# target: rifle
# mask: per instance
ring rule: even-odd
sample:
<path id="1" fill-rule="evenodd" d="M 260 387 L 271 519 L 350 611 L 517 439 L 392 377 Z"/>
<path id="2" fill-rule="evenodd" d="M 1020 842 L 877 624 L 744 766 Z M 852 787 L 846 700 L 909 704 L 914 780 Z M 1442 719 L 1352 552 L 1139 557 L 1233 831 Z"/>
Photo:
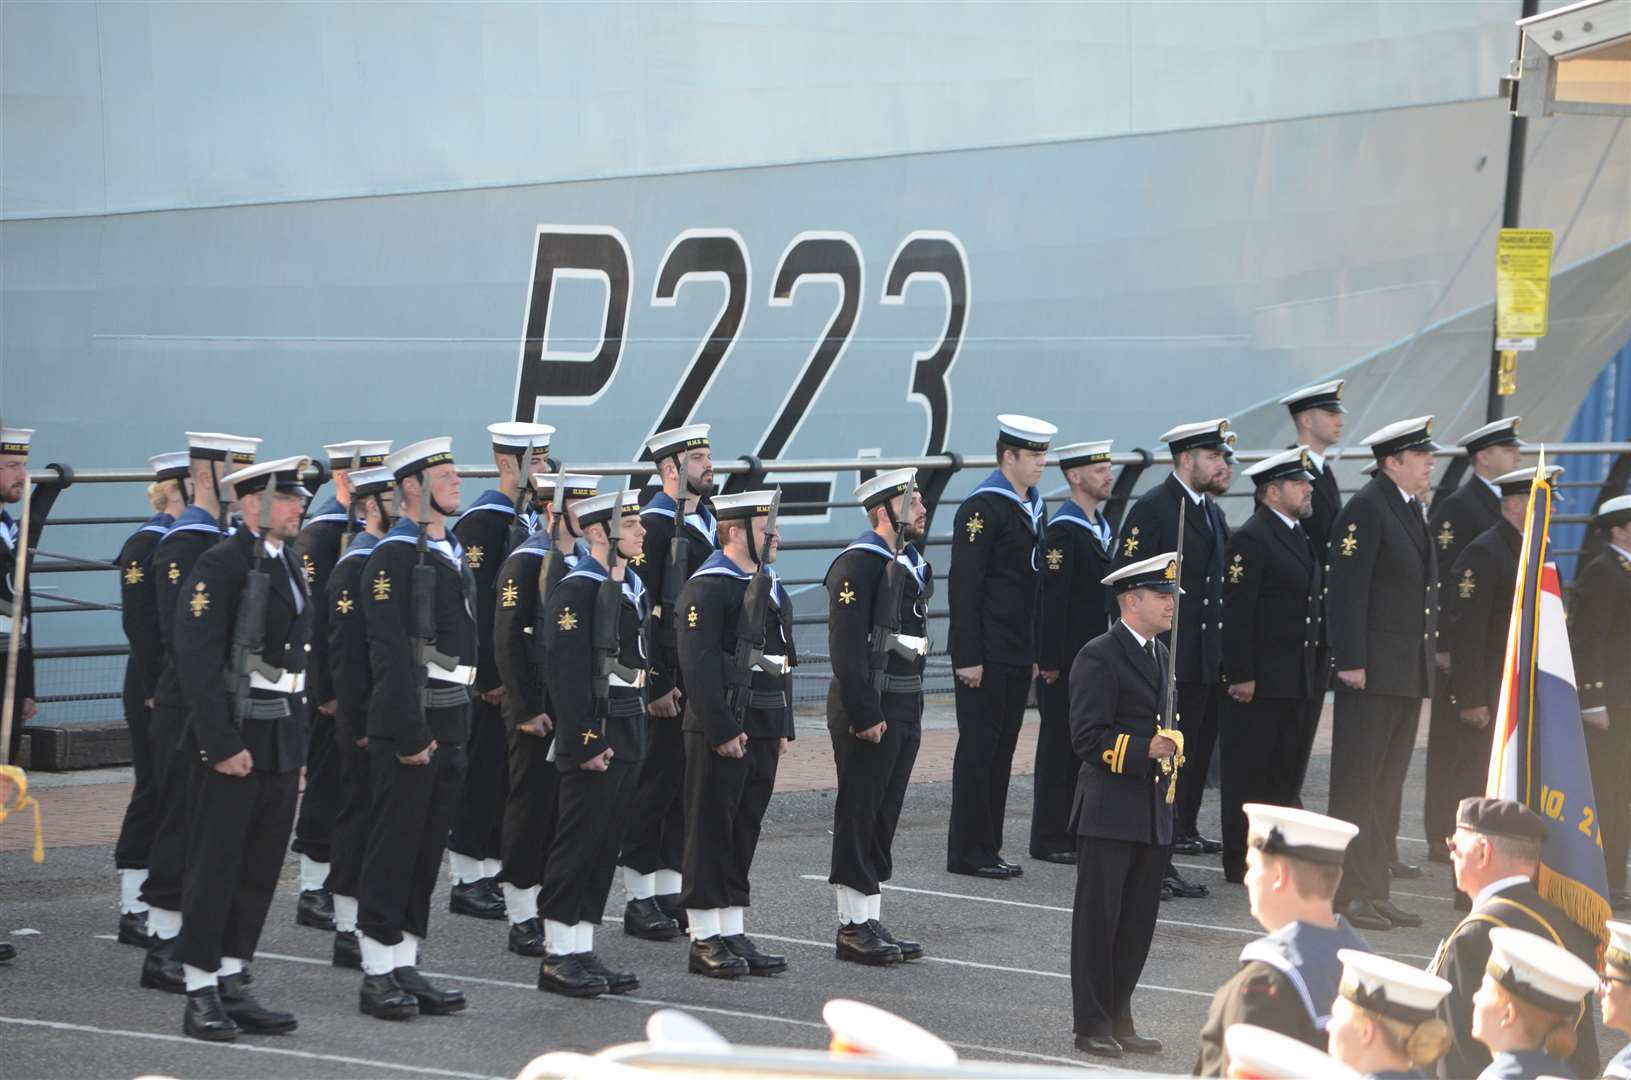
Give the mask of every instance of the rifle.
<path id="1" fill-rule="evenodd" d="M 529 537 L 532 531 L 525 526 L 525 514 L 531 511 L 536 493 L 531 464 L 531 459 L 535 448 L 530 440 L 524 456 L 520 459 L 524 480 L 513 507 L 514 516 L 508 530 L 508 535 L 503 557 L 505 557 Z"/>
<path id="2" fill-rule="evenodd" d="M 912 575 L 902 560 L 905 544 L 904 534 L 915 489 L 915 471 L 909 475 L 902 503 L 902 514 L 898 517 L 885 505 L 895 529 L 892 557 L 874 601 L 869 662 L 872 685 L 882 697 L 888 680 L 886 669 L 888 656 L 892 653 L 910 661 L 915 661 L 927 653 L 927 637 L 917 639 L 917 647 L 900 635 L 901 625 L 900 608 L 906 586 Z"/>
<path id="3" fill-rule="evenodd" d="M 614 576 L 619 554 L 618 545 L 621 535 L 624 491 L 620 491 L 607 525 L 610 548 L 607 563 L 608 576 L 599 586 L 595 600 L 593 641 L 594 663 L 592 683 L 595 703 L 595 716 L 603 721 L 610 716 L 609 697 L 610 679 L 614 674 L 626 683 L 637 682 L 638 672 L 620 663 L 621 642 L 620 626 L 623 597 L 621 584 Z"/>
<path id="4" fill-rule="evenodd" d="M 776 579 L 770 571 L 767 558 L 771 535 L 775 532 L 781 494 L 779 490 L 773 495 L 767 520 L 765 552 L 759 553 L 757 567 L 745 591 L 736 629 L 736 644 L 727 697 L 738 726 L 745 728 L 745 715 L 750 703 L 752 674 L 756 667 L 776 675 L 786 674 L 786 667 L 772 663 L 766 668 L 767 660 L 763 651 L 766 638 L 765 621 Z M 745 524 L 748 530 L 750 551 L 752 547 L 751 518 Z"/>
<path id="5" fill-rule="evenodd" d="M 1182 592 L 1183 547 L 1185 534 L 1185 516 L 1189 500 L 1186 494 L 1180 501 L 1175 554 L 1175 574 L 1179 586 L 1174 595 L 1174 610 L 1170 636 L 1170 643 L 1162 717 L 1156 735 L 1167 737 L 1177 745 L 1173 757 L 1162 759 L 1160 767 L 1163 774 L 1171 777 L 1165 801 L 1170 805 L 1174 803 L 1179 770 L 1184 763 L 1184 735 L 1177 727 L 1176 700 L 1176 652 L 1179 641 L 1179 620 Z"/>
<path id="6" fill-rule="evenodd" d="M 271 504 L 276 478 L 271 476 L 260 494 L 259 535 L 254 538 L 254 555 L 236 614 L 231 644 L 229 677 L 234 693 L 233 721 L 240 727 L 248 714 L 252 691 L 252 675 L 257 674 L 274 681 L 282 677 L 282 672 L 266 664 L 262 658 L 271 578 L 264 568 L 265 537 L 270 525 Z"/>
<path id="7" fill-rule="evenodd" d="M 566 573 L 565 554 L 561 553 L 554 539 L 552 529 L 551 543 L 541 560 L 538 576 L 537 594 L 533 611 L 532 648 L 536 651 L 540 670 L 542 666 L 547 623 L 545 616 L 549 594 Z M 558 520 L 567 521 L 570 534 L 569 519 L 565 519 L 566 510 L 564 497 L 566 469 L 563 464 L 557 474 L 553 497 L 554 513 Z"/>
<path id="8" fill-rule="evenodd" d="M 682 450 L 674 455 L 678 481 L 668 563 L 664 576 L 661 604 L 664 611 L 672 613 L 680 591 L 688 577 L 689 547 L 683 535 L 685 524 L 685 503 L 689 488 L 688 471 L 689 452 Z"/>
<path id="9" fill-rule="evenodd" d="M 431 494 L 428 476 L 422 471 L 418 476 L 420 491 L 420 506 L 416 521 L 418 531 L 416 543 L 417 559 L 411 578 L 412 594 L 409 634 L 414 647 L 415 675 L 419 691 L 419 706 L 422 714 L 428 698 L 429 667 L 432 663 L 451 672 L 459 666 L 458 658 L 448 656 L 437 649 L 437 633 L 435 603 L 437 588 L 435 567 L 428 555 Z"/>

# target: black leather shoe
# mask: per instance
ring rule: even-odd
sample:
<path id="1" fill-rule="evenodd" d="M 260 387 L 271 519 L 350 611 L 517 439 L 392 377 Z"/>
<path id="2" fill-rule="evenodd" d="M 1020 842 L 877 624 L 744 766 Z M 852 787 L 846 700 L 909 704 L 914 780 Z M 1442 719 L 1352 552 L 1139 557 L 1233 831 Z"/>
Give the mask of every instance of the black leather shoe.
<path id="1" fill-rule="evenodd" d="M 1394 861 L 1389 864 L 1389 871 L 1391 878 L 1399 880 L 1412 880 L 1419 879 L 1422 875 L 1422 870 L 1419 865 L 1406 863 L 1402 861 Z"/>
<path id="2" fill-rule="evenodd" d="M 217 987 L 212 985 L 186 992 L 186 1002 L 184 1014 L 184 1032 L 188 1037 L 207 1041 L 234 1041 L 239 1033 L 239 1028 L 226 1011 Z"/>
<path id="3" fill-rule="evenodd" d="M 227 1015 L 242 1032 L 249 1034 L 285 1034 L 297 1030 L 298 1022 L 291 1013 L 266 1009 L 247 990 L 241 973 L 219 977 L 218 984 L 219 996 Z"/>
<path id="4" fill-rule="evenodd" d="M 1204 847 L 1199 837 L 1184 837 L 1173 840 L 1172 853 L 1182 855 L 1199 855 L 1204 853 Z"/>
<path id="5" fill-rule="evenodd" d="M 857 924 L 844 924 L 836 933 L 835 954 L 839 961 L 858 963 L 870 966 L 881 966 L 901 962 L 904 956 L 898 947 L 881 939 L 870 921 Z"/>
<path id="6" fill-rule="evenodd" d="M 747 961 L 749 974 L 756 976 L 769 976 L 785 972 L 788 967 L 785 956 L 761 952 L 745 933 L 721 937 L 729 952 Z"/>
<path id="7" fill-rule="evenodd" d="M 1220 841 L 1208 838 L 1197 833 L 1192 839 L 1200 843 L 1200 853 L 1208 855 L 1219 854 L 1223 851 L 1223 845 Z M 1124 1043 L 1124 1049 L 1128 1049 Z"/>
<path id="8" fill-rule="evenodd" d="M 496 876 L 482 879 L 478 882 L 495 902 L 505 904 L 503 889 Z"/>
<path id="9" fill-rule="evenodd" d="M 1395 926 L 1407 928 L 1419 927 L 1423 925 L 1423 918 L 1419 915 L 1403 911 L 1388 901 L 1375 901 L 1372 905 L 1375 911 Z"/>
<path id="10" fill-rule="evenodd" d="M 395 969 L 392 974 L 398 986 L 416 999 L 420 1013 L 426 1015 L 444 1015 L 463 1011 L 468 1004 L 462 990 L 443 990 L 433 987 L 419 972 L 416 967 L 403 966 Z"/>
<path id="11" fill-rule="evenodd" d="M 579 956 L 546 954 L 541 961 L 537 986 L 540 990 L 575 998 L 594 997 L 607 992 L 609 988 L 607 979 L 586 971 Z"/>
<path id="12" fill-rule="evenodd" d="M 1163 884 L 1171 890 L 1173 896 L 1180 898 L 1193 899 L 1205 898 L 1209 896 L 1209 890 L 1207 886 L 1201 884 L 1189 882 L 1173 870 L 1164 879 Z"/>
<path id="13" fill-rule="evenodd" d="M 881 940 L 897 947 L 901 951 L 902 959 L 907 961 L 919 959 L 923 956 L 923 946 L 918 942 L 900 939 L 893 935 L 891 931 L 877 919 L 868 920 L 868 924 Z"/>
<path id="14" fill-rule="evenodd" d="M 688 916 L 678 894 L 669 894 L 653 897 L 656 903 L 663 914 L 674 921 L 682 934 L 688 932 L 689 928 Z"/>
<path id="15" fill-rule="evenodd" d="M 637 900 L 631 900 L 626 904 L 624 918 L 624 932 L 629 935 L 646 940 L 662 941 L 671 940 L 681 935 L 683 931 L 678 922 L 663 911 L 655 897 Z"/>
<path id="16" fill-rule="evenodd" d="M 1007 864 L 1000 863 L 979 867 L 960 867 L 948 865 L 948 872 L 965 876 L 971 876 L 993 880 L 1006 880 L 1015 876 Z"/>
<path id="17" fill-rule="evenodd" d="M 1023 876 L 1024 870 L 1022 866 L 1018 864 L 1008 862 L 999 856 L 997 865 L 1007 870 L 1010 877 L 1018 877 Z"/>
<path id="18" fill-rule="evenodd" d="M 380 975 L 365 975 L 359 995 L 359 1011 L 382 1020 L 402 1020 L 410 1018 L 419 1012 L 418 999 L 399 985 L 393 972 Z"/>
<path id="19" fill-rule="evenodd" d="M 1101 1057 L 1118 1058 L 1123 1056 L 1123 1048 L 1116 1038 L 1106 1035 L 1096 1035 L 1088 1036 L 1078 1035 L 1075 1039 L 1075 1046 L 1078 1050 Z"/>
<path id="20" fill-rule="evenodd" d="M 298 900 L 296 919 L 297 925 L 330 932 L 335 931 L 333 902 L 332 893 L 325 889 L 302 891 Z"/>
<path id="21" fill-rule="evenodd" d="M 749 973 L 748 962 L 728 948 L 720 936 L 692 940 L 688 960 L 688 971 L 713 978 L 733 979 Z"/>
<path id="22" fill-rule="evenodd" d="M 177 946 L 178 938 L 158 939 L 148 950 L 143 962 L 139 984 L 145 988 L 155 989 L 174 994 L 186 994 L 185 979 L 180 962 L 173 957 Z"/>
<path id="23" fill-rule="evenodd" d="M 629 993 L 639 989 L 640 983 L 637 975 L 633 972 L 612 970 L 605 965 L 594 952 L 592 951 L 575 955 L 584 970 L 591 975 L 599 977 L 605 981 L 609 992 L 613 994 Z"/>
<path id="24" fill-rule="evenodd" d="M 485 883 L 490 879 L 482 879 L 474 882 L 453 885 L 451 889 L 448 910 L 452 913 L 490 920 L 501 920 L 506 918 L 505 907 L 501 898 L 495 899 Z"/>
<path id="25" fill-rule="evenodd" d="M 1073 865 L 1077 862 L 1076 852 L 1067 850 L 1041 853 L 1032 853 L 1032 858 L 1051 863 Z"/>
<path id="26" fill-rule="evenodd" d="M 1348 922 L 1358 929 L 1374 931 L 1389 931 L 1395 925 L 1375 908 L 1374 904 L 1368 901 L 1356 900 L 1350 903 L 1342 913 Z"/>
<path id="27" fill-rule="evenodd" d="M 148 929 L 148 916 L 146 912 L 125 912 L 120 915 L 117 939 L 121 943 L 149 949 L 155 940 Z"/>
<path id="28" fill-rule="evenodd" d="M 519 955 L 531 957 L 543 957 L 547 951 L 541 921 L 537 916 L 519 923 L 511 923 L 508 932 L 508 951 Z"/>
<path id="29" fill-rule="evenodd" d="M 1160 1053 L 1164 1046 L 1159 1039 L 1140 1036 L 1135 1033 L 1128 1034 L 1118 1034 L 1114 1037 L 1125 1053 L 1150 1054 Z"/>
<path id="30" fill-rule="evenodd" d="M 360 942 L 356 932 L 336 932 L 333 944 L 331 962 L 333 967 L 356 970 L 361 970 Z"/>
<path id="31" fill-rule="evenodd" d="M 11 942 L 0 942 L 0 963 L 9 963 L 14 960 L 17 954 L 15 947 Z"/>

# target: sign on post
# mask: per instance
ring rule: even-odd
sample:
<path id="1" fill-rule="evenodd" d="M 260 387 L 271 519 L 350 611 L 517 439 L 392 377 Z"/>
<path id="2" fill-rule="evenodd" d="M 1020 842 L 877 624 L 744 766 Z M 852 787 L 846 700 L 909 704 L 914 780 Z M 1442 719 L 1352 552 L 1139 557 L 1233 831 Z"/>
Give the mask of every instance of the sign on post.
<path id="1" fill-rule="evenodd" d="M 1504 339 L 1500 348 L 1515 351 L 1524 349 L 1509 339 L 1537 339 L 1547 333 L 1550 266 L 1555 233 L 1548 229 L 1502 229 L 1499 233 L 1496 264 L 1497 282 L 1497 338 Z"/>

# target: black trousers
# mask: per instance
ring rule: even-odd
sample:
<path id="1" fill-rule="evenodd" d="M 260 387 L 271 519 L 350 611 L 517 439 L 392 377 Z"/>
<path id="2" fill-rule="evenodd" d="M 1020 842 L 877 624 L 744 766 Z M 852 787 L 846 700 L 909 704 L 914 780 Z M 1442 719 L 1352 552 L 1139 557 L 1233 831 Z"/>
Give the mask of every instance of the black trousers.
<path id="1" fill-rule="evenodd" d="M 1133 993 L 1143 969 L 1153 937 L 1168 849 L 1164 846 L 1079 836 L 1076 843 L 1077 867 L 1071 938 L 1071 981 L 1073 1001 L 1073 1031 L 1078 1035 L 1128 1035 L 1136 1032 L 1130 1007 Z"/>
<path id="2" fill-rule="evenodd" d="M 308 706 L 308 730 L 305 786 L 301 796 L 291 849 L 317 862 L 328 863 L 332 861 L 331 849 L 335 822 L 342 802 L 339 756 L 336 749 L 334 717 L 321 714 L 313 701 Z"/>
<path id="3" fill-rule="evenodd" d="M 1028 852 L 1034 857 L 1075 850 L 1075 837 L 1068 827 L 1080 764 L 1072 747 L 1069 722 L 1068 670 L 1050 685 L 1039 677 L 1036 681 L 1036 692 L 1041 717 L 1035 758 L 1033 809 Z"/>
<path id="4" fill-rule="evenodd" d="M 958 682 L 954 690 L 958 738 L 953 767 L 952 803 L 948 833 L 948 870 L 968 870 L 995 864 L 1000 859 L 1012 760 L 1022 722 L 1031 679 L 1030 668 L 988 663 L 984 667 L 981 685 L 975 689 Z"/>
<path id="5" fill-rule="evenodd" d="M 157 817 L 148 857 L 149 874 L 142 888 L 141 899 L 152 906 L 179 912 L 182 908 L 187 849 L 192 766 L 197 760 L 197 752 L 181 744 L 187 718 L 183 709 L 161 703 L 152 711 L 150 726 L 153 760 L 158 798 Z"/>
<path id="6" fill-rule="evenodd" d="M 1356 824 L 1360 831 L 1347 848 L 1343 877 L 1335 899 L 1339 908 L 1353 899 L 1385 900 L 1391 895 L 1388 863 L 1392 860 L 1404 780 L 1407 772 L 1419 719 L 1421 699 L 1338 690 L 1335 700 L 1329 815 Z"/>
<path id="7" fill-rule="evenodd" d="M 879 893 L 879 883 L 892 877 L 892 844 L 921 742 L 922 694 L 884 694 L 881 703 L 887 728 L 877 745 L 848 732 L 831 732 L 837 775 L 829 883 L 846 886 L 868 896 Z M 829 691 L 830 699 L 836 692 L 836 683 Z"/>
<path id="8" fill-rule="evenodd" d="M 472 706 L 467 770 L 452 818 L 448 849 L 463 855 L 480 859 L 502 859 L 502 837 L 509 777 L 507 727 L 499 704 L 490 704 L 476 696 Z"/>
<path id="9" fill-rule="evenodd" d="M 1296 787 L 1299 761 L 1304 745 L 1306 699 L 1257 699 L 1245 704 L 1226 698 L 1220 705 L 1221 782 L 1223 867 L 1228 873 L 1244 874 L 1248 825 L 1242 805 L 1251 801 L 1283 806 L 1299 806 Z"/>
<path id="10" fill-rule="evenodd" d="M 339 764 L 340 803 L 334 826 L 330 854 L 330 870 L 326 885 L 333 893 L 356 898 L 372 820 L 372 804 L 371 759 L 368 749 L 348 740 L 335 745 L 335 756 Z"/>
<path id="11" fill-rule="evenodd" d="M 1479 729 L 1460 720 L 1459 707 L 1451 701 L 1447 678 L 1441 676 L 1436 682 L 1429 723 L 1426 768 L 1429 779 L 1424 795 L 1424 836 L 1432 846 L 1454 832 L 1457 807 L 1462 798 L 1484 794 L 1493 735 L 1495 707 L 1491 706 L 1491 723 L 1487 728 Z"/>
<path id="12" fill-rule="evenodd" d="M 1301 796 L 1319 726 L 1327 691 L 1331 681 L 1331 662 L 1328 648 L 1322 646 L 1317 650 L 1314 684 L 1316 688 L 1315 693 L 1304 701 L 1302 716 L 1300 720 L 1303 736 L 1303 744 L 1299 755 L 1294 782 L 1297 801 L 1288 805 L 1302 808 Z"/>
<path id="13" fill-rule="evenodd" d="M 203 761 L 193 761 L 190 772 L 192 814 L 189 825 L 187 864 L 182 908 L 183 922 L 177 955 L 179 961 L 206 971 L 217 970 L 223 956 L 252 960 L 277 885 L 294 820 L 299 773 L 253 771 L 246 777 L 227 776 Z"/>
<path id="14" fill-rule="evenodd" d="M 615 757 L 604 772 L 575 769 L 561 773 L 558 820 L 539 898 L 539 910 L 542 917 L 570 925 L 580 922 L 601 923 L 616 867 L 623 830 L 622 806 L 632 792 L 640 763 L 619 761 Z"/>
<path id="15" fill-rule="evenodd" d="M 120 869 L 142 869 L 148 866 L 150 848 L 158 821 L 160 804 L 151 728 L 151 711 L 140 697 L 126 694 L 124 701 L 125 718 L 130 741 L 134 782 L 114 850 L 116 867 Z"/>
<path id="16" fill-rule="evenodd" d="M 556 828 L 560 772 L 547 757 L 553 736 L 541 738 L 512 729 L 508 731 L 508 784 L 502 824 L 500 880 L 519 888 L 533 888 L 541 885 L 545 874 L 546 860 Z"/>
<path id="17" fill-rule="evenodd" d="M 765 813 L 772 794 L 779 761 L 778 738 L 748 738 L 745 756 L 736 760 L 718 755 L 701 732 L 685 732 L 686 762 L 686 799 L 685 846 L 682 860 L 683 890 L 681 901 L 685 908 L 704 910 L 750 904 L 750 872 Z"/>
<path id="18" fill-rule="evenodd" d="M 1215 684 L 1178 682 L 1176 686 L 1177 693 L 1176 710 L 1178 715 L 1177 726 L 1185 737 L 1185 762 L 1180 770 L 1174 808 L 1173 835 L 1175 839 L 1199 835 L 1198 815 L 1202 803 L 1214 748 L 1218 738 L 1218 703 L 1222 695 L 1220 686 Z"/>
<path id="19" fill-rule="evenodd" d="M 1610 707 L 1608 731 L 1585 725 L 1585 732 L 1602 843 L 1610 889 L 1616 891 L 1626 890 L 1628 850 L 1631 846 L 1631 743 L 1631 703 L 1620 703 L 1618 707 Z"/>
<path id="20" fill-rule="evenodd" d="M 370 747 L 373 819 L 367 844 L 357 897 L 359 905 L 358 929 L 382 945 L 400 944 L 404 931 L 427 938 L 429 906 L 443 856 L 453 804 L 465 775 L 466 761 L 463 744 L 440 743 L 427 766 L 402 765 L 395 740 L 370 737 Z"/>
<path id="21" fill-rule="evenodd" d="M 649 874 L 663 868 L 677 869 L 683 861 L 685 833 L 685 744 L 681 717 L 661 718 L 650 715 L 647 726 L 648 745 L 630 801 L 628 826 L 625 830 L 620 863 L 642 874 Z"/>

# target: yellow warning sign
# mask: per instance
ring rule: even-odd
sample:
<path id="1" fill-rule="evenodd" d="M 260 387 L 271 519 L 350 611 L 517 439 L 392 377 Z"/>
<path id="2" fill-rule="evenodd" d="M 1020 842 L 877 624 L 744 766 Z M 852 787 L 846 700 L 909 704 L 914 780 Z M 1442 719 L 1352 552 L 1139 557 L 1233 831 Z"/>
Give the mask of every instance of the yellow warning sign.
<path id="1" fill-rule="evenodd" d="M 1499 234 L 1496 263 L 1497 283 L 1497 336 L 1503 338 L 1539 338 L 1546 334 L 1548 326 L 1548 303 L 1550 268 L 1555 232 L 1547 229 L 1502 229 Z"/>

